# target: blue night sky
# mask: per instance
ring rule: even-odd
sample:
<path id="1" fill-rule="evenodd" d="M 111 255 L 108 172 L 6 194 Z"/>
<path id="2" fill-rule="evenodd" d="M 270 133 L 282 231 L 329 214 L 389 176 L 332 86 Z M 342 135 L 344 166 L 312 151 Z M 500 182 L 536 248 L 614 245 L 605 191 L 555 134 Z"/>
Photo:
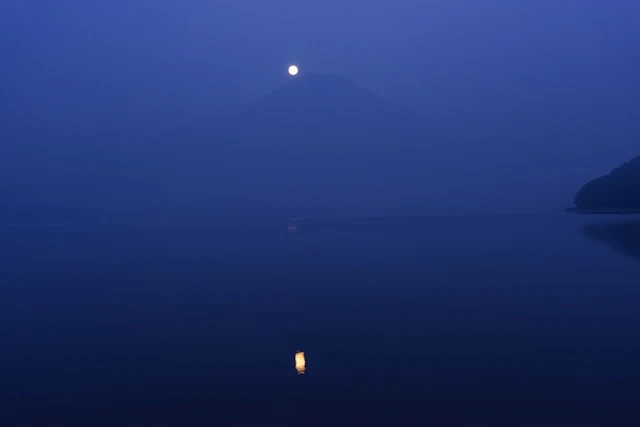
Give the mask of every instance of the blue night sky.
<path id="1" fill-rule="evenodd" d="M 2 63 L 0 86 L 4 100 L 2 110 L 10 136 L 27 127 L 62 127 L 80 123 L 95 126 L 117 123 L 176 125 L 203 121 L 219 112 L 248 102 L 287 82 L 286 67 L 291 63 L 299 63 L 302 73 L 338 73 L 392 101 L 415 108 L 428 121 L 452 128 L 452 140 L 461 141 L 461 160 L 486 155 L 486 162 L 509 162 L 520 175 L 515 179 L 522 191 L 538 191 L 537 201 L 556 207 L 568 203 L 576 186 L 638 154 L 639 114 L 640 36 L 640 4 L 636 1 L 552 0 L 530 1 L 494 0 L 349 0 L 266 0 L 169 1 L 165 0 L 110 1 L 60 0 L 53 2 L 26 0 L 5 2 L 0 7 Z M 542 188 L 551 183 L 559 190 L 547 199 Z"/>

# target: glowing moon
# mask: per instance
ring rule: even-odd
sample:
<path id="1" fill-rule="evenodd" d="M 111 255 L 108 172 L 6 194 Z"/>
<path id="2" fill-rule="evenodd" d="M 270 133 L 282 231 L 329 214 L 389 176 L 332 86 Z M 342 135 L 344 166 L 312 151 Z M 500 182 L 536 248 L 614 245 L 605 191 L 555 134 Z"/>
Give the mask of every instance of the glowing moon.
<path id="1" fill-rule="evenodd" d="M 291 65 L 288 69 L 289 74 L 292 76 L 294 76 L 298 74 L 299 70 L 297 66 L 295 65 Z"/>

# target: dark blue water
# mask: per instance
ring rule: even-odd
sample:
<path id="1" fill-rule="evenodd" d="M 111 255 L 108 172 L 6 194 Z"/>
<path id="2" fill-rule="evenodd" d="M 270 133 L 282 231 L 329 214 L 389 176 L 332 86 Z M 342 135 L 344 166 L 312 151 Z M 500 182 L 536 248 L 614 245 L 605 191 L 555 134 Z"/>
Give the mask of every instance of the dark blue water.
<path id="1" fill-rule="evenodd" d="M 258 226 L 228 226 L 171 224 L 71 225 L 55 227 L 1 227 L 0 235 L 0 426 L 177 426 L 264 425 L 609 426 L 640 426 L 640 225 L 625 218 L 565 215 L 544 217 L 463 217 L 392 220 L 300 221 L 297 230 L 287 230 L 287 223 Z M 298 350 L 306 352 L 306 374 L 297 375 L 293 357 Z"/>

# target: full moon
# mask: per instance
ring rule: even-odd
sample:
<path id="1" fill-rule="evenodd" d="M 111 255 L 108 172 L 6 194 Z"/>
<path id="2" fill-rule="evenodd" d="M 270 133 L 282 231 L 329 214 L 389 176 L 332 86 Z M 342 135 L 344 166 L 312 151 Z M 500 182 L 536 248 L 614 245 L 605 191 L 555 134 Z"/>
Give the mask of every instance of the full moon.
<path id="1" fill-rule="evenodd" d="M 288 69 L 289 74 L 292 76 L 294 76 L 298 74 L 299 70 L 297 66 L 295 65 L 291 65 Z"/>

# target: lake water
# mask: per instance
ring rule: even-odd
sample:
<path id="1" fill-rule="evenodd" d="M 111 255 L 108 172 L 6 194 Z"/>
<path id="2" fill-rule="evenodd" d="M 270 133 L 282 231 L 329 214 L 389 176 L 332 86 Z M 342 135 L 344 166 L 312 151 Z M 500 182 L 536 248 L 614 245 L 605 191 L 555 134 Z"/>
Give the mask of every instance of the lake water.
<path id="1" fill-rule="evenodd" d="M 447 217 L 383 220 L 304 221 L 256 226 L 161 224 L 70 225 L 54 227 L 0 227 L 0 426 L 195 426 L 254 425 L 615 426 L 640 426 L 640 223 L 628 218 L 560 215 L 532 217 Z M 303 350 L 306 364 L 303 376 L 296 369 L 295 354 Z"/>

